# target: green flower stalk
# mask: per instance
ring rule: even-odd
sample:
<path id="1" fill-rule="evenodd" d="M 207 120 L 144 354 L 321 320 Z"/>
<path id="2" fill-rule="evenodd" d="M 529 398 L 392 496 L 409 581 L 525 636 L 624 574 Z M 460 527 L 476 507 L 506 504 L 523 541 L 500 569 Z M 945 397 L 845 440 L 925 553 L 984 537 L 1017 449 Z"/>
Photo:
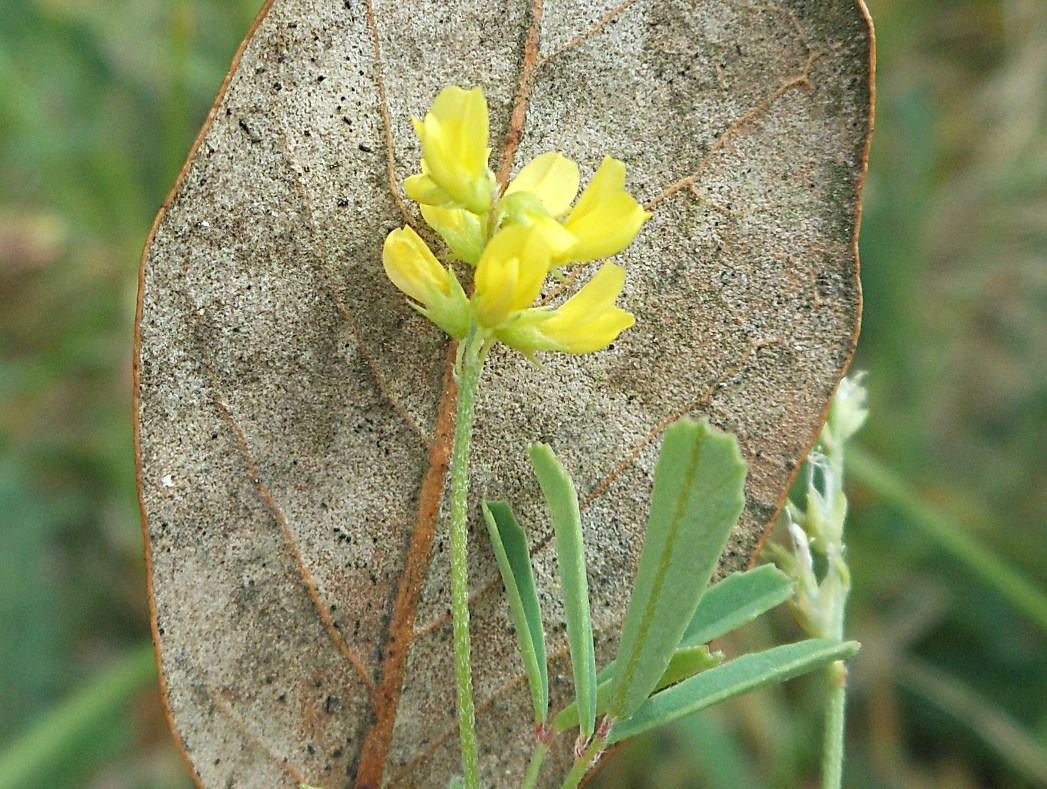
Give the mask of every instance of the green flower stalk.
<path id="1" fill-rule="evenodd" d="M 790 606 L 798 623 L 809 636 L 843 641 L 846 603 L 851 584 L 843 534 L 847 511 L 847 500 L 843 488 L 846 444 L 867 419 L 866 394 L 859 375 L 841 380 L 826 424 L 821 431 L 816 447 L 806 460 L 807 480 L 805 509 L 789 500 L 783 513 L 793 545 L 791 552 L 777 546 L 773 548 L 775 561 L 796 583 Z M 839 789 L 842 781 L 847 671 L 844 661 L 834 661 L 827 669 L 828 686 L 823 757 L 823 789 Z M 815 552 L 823 557 L 825 569 L 820 580 L 815 569 Z"/>

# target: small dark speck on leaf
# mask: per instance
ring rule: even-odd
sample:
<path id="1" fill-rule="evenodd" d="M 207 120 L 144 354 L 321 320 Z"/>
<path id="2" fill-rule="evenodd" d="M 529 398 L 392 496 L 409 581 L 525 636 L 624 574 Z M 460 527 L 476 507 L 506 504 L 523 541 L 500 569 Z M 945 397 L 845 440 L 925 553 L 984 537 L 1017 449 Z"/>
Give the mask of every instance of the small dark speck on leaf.
<path id="1" fill-rule="evenodd" d="M 257 133 L 252 130 L 244 119 L 239 119 L 239 127 L 248 135 L 251 143 L 255 144 L 261 141 L 261 137 Z"/>

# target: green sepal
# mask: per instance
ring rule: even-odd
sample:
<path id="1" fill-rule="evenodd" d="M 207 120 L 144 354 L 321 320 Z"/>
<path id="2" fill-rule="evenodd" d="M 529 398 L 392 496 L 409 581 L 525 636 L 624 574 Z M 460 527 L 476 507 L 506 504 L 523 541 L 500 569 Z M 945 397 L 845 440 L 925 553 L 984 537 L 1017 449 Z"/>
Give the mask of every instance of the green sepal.
<path id="1" fill-rule="evenodd" d="M 550 510 L 564 602 L 568 641 L 574 679 L 576 702 L 581 713 L 579 728 L 583 738 L 590 738 L 595 730 L 596 702 L 596 682 L 595 659 L 580 515 L 577 495 L 573 484 L 548 445 L 534 444 L 529 449 L 529 455 L 543 493 Z"/>
<path id="2" fill-rule="evenodd" d="M 471 312 L 468 299 L 453 270 L 449 267 L 450 293 L 446 295 L 434 288 L 430 291 L 428 303 L 422 307 L 409 299 L 408 303 L 424 316 L 456 340 L 463 340 L 467 336 L 471 320 Z"/>
<path id="3" fill-rule="evenodd" d="M 724 664 L 708 670 L 655 694 L 641 705 L 632 716 L 614 724 L 608 738 L 608 746 L 672 722 L 680 718 L 763 686 L 780 682 L 824 666 L 834 661 L 847 659 L 858 651 L 860 645 L 855 641 L 841 642 L 819 639 L 810 639 L 801 642 L 780 646 L 761 652 L 744 655 Z"/>
<path id="4" fill-rule="evenodd" d="M 503 196 L 499 202 L 497 219 L 499 224 L 506 223 L 514 223 L 526 225 L 531 225 L 535 218 L 548 215 L 540 199 L 532 193 L 524 191 L 517 191 Z"/>
<path id="5" fill-rule="evenodd" d="M 548 674 L 540 605 L 537 596 L 525 533 L 515 517 L 510 506 L 506 502 L 484 500 L 481 506 L 507 595 L 534 707 L 536 724 L 540 726 L 544 724 L 548 714 Z"/>
<path id="6" fill-rule="evenodd" d="M 744 506 L 744 483 L 746 468 L 735 437 L 709 427 L 707 420 L 697 422 L 686 417 L 667 427 L 655 474 L 651 510 L 645 539 L 616 662 L 609 715 L 617 720 L 629 717 L 654 691 L 695 612 L 731 530 Z"/>
<path id="7" fill-rule="evenodd" d="M 504 344 L 526 354 L 530 354 L 537 351 L 558 351 L 562 352 L 566 350 L 562 343 L 547 336 L 541 330 L 542 325 L 555 316 L 555 312 L 547 307 L 536 307 L 520 311 L 494 333 L 495 337 Z"/>
<path id="8" fill-rule="evenodd" d="M 462 208 L 420 204 L 420 211 L 427 224 L 438 233 L 456 257 L 475 268 L 482 252 L 484 242 L 481 218 Z"/>

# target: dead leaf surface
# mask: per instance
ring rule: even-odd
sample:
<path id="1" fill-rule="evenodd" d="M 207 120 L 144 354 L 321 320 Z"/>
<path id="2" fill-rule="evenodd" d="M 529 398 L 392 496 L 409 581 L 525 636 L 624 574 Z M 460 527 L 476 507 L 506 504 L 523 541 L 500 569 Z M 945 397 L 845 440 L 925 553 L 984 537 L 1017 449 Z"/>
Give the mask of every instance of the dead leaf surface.
<path id="1" fill-rule="evenodd" d="M 738 433 L 750 464 L 746 512 L 724 559 L 723 572 L 746 565 L 807 448 L 852 351 L 860 312 L 855 237 L 870 120 L 871 29 L 860 2 L 758 4 L 723 0 L 479 2 L 275 0 L 262 12 L 156 229 L 143 263 L 137 360 L 140 492 L 147 525 L 156 634 L 170 716 L 203 786 L 443 786 L 458 767 L 449 622 L 447 541 L 441 509 L 454 400 L 445 337 L 409 308 L 381 271 L 380 248 L 387 231 L 417 217 L 400 199 L 399 183 L 418 167 L 419 151 L 410 124 L 445 84 L 482 85 L 490 101 L 497 167 L 504 177 L 541 151 L 561 150 L 591 175 L 605 152 L 627 161 L 631 190 L 656 213 L 621 260 L 629 271 L 624 301 L 638 321 L 611 350 L 581 358 L 547 355 L 540 371 L 510 352 L 493 353 L 480 390 L 472 494 L 509 499 L 530 529 L 553 649 L 563 656 L 562 619 L 544 513 L 523 452 L 530 441 L 551 442 L 586 498 L 584 515 L 598 647 L 605 657 L 615 642 L 641 540 L 660 430 L 686 412 Z M 472 546 L 474 656 L 485 783 L 516 785 L 531 747 L 530 707 L 496 570 L 477 511 Z M 550 671 L 558 698 L 568 692 L 563 664 Z"/>

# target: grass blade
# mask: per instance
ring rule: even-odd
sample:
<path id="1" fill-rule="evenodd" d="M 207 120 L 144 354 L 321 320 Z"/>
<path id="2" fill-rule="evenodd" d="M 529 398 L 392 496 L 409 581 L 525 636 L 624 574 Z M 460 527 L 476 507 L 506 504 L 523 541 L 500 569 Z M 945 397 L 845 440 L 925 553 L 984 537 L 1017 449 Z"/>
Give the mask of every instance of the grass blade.
<path id="1" fill-rule="evenodd" d="M 111 720 L 126 714 L 126 708 L 133 696 L 149 683 L 155 681 L 156 669 L 153 645 L 147 641 L 133 649 L 67 699 L 51 708 L 35 723 L 0 752 L 0 789 L 13 789 L 47 784 L 49 774 L 66 760 L 68 754 L 75 754 L 83 743 L 99 736 L 99 732 Z"/>

